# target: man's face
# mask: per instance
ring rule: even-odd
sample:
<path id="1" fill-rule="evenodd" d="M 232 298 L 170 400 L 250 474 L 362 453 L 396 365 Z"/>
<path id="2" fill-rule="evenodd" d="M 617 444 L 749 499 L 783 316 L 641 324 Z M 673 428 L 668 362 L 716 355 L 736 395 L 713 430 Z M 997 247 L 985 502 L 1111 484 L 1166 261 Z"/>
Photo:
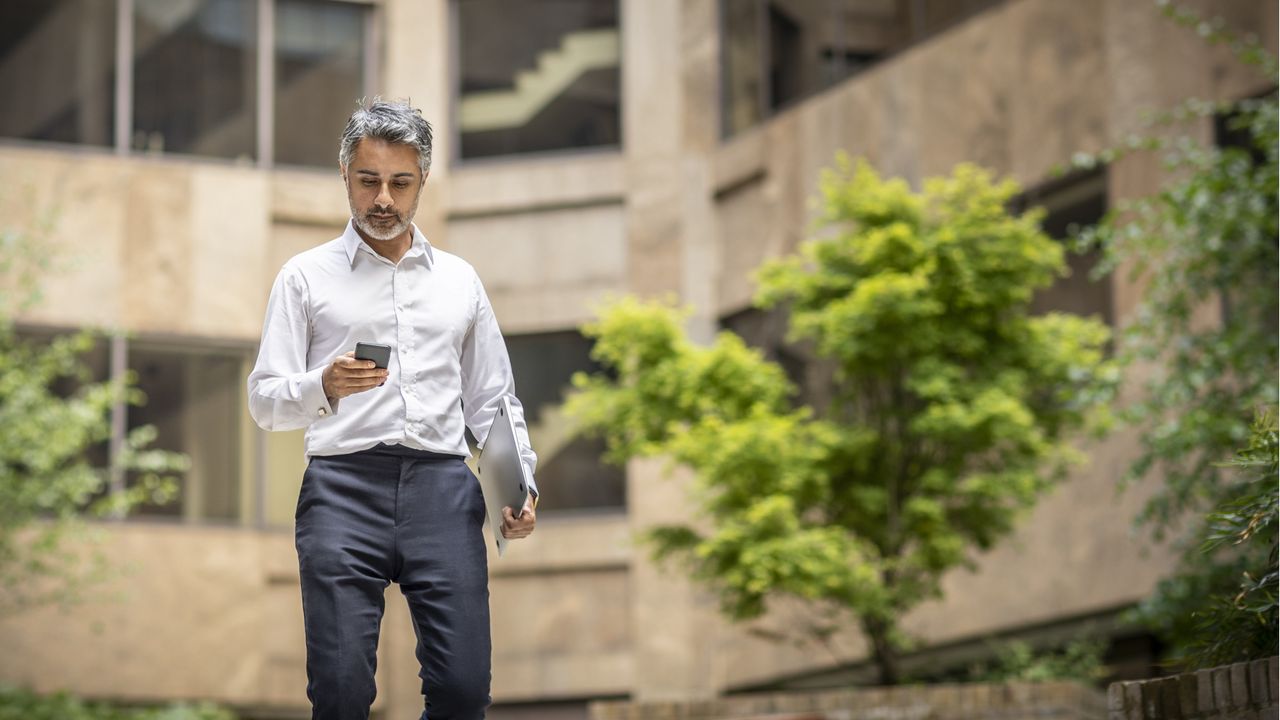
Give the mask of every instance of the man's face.
<path id="1" fill-rule="evenodd" d="M 342 169 L 354 224 L 367 239 L 387 241 L 397 238 L 407 231 L 416 212 L 424 178 L 420 177 L 417 152 L 413 146 L 389 143 L 381 139 L 364 138 L 357 145 L 350 164 Z"/>

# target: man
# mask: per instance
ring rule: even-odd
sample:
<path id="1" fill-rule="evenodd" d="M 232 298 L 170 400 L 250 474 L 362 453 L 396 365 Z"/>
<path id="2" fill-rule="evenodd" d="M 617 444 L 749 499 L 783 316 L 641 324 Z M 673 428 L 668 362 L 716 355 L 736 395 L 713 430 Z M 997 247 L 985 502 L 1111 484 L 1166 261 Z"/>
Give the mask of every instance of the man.
<path id="1" fill-rule="evenodd" d="M 269 299 L 259 356 L 248 381 L 250 410 L 256 422 L 267 431 L 306 428 L 307 465 L 298 502 L 296 528 L 307 650 L 308 693 L 315 719 L 350 720 L 367 717 L 375 692 L 376 649 L 387 584 L 397 582 L 407 600 L 415 628 L 427 719 L 480 719 L 489 703 L 490 649 L 486 546 L 480 533 L 485 511 L 479 484 L 462 460 L 468 455 L 464 424 L 482 444 L 504 396 L 511 397 L 512 419 L 530 479 L 535 465 L 505 346 L 488 299 L 474 269 L 460 258 L 432 247 L 412 223 L 431 164 L 431 128 L 418 111 L 404 103 L 375 100 L 353 112 L 340 141 L 339 163 L 353 216 L 342 236 L 288 260 L 276 279 Z M 509 539 L 532 533 L 536 520 L 533 500 L 517 513 L 506 507 L 501 532 Z M 386 370 L 353 356 L 357 341 L 390 345 L 393 351 Z"/>

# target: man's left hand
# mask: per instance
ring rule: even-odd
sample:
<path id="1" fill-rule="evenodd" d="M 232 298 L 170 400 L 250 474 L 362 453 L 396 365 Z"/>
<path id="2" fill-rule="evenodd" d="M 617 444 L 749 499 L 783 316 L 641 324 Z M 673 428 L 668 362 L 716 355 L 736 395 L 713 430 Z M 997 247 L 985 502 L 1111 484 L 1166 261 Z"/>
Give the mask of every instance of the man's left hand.
<path id="1" fill-rule="evenodd" d="M 526 500 L 520 515 L 516 517 L 511 507 L 503 507 L 502 535 L 508 540 L 524 538 L 533 532 L 536 522 L 536 514 L 531 500 Z"/>

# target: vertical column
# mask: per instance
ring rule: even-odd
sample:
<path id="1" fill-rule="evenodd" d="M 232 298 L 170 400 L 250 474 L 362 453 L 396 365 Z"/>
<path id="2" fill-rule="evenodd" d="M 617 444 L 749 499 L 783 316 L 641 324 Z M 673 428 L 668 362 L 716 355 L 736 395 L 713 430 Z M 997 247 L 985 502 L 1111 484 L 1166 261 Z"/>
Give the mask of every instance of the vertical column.
<path id="1" fill-rule="evenodd" d="M 385 63 L 380 74 L 382 95 L 388 98 L 407 98 L 416 107 L 420 108 L 433 129 L 433 165 L 415 221 L 434 245 L 447 245 L 445 217 L 447 212 L 449 164 L 456 152 L 452 141 L 456 135 L 453 118 L 453 69 L 452 3 L 447 0 L 388 0 L 376 16 L 382 20 L 382 27 L 372 34 L 380 37 L 383 46 L 377 56 Z"/>
<path id="2" fill-rule="evenodd" d="M 674 296 L 695 309 L 687 329 L 696 341 L 709 342 L 716 328 L 717 270 L 716 220 L 712 200 L 712 156 L 719 139 L 719 63 L 717 0 L 623 0 L 621 30 L 623 37 L 623 137 L 627 182 L 628 290 L 643 297 Z M 717 619 L 711 595 L 690 582 L 684 569 L 676 565 L 654 565 L 644 547 L 636 549 L 631 572 L 631 615 L 634 663 L 633 698 L 640 701 L 708 698 L 717 691 L 714 666 Z M 659 524 L 691 520 L 688 487 L 692 479 L 682 471 L 666 477 L 664 460 L 632 462 L 628 467 L 628 517 L 636 533 Z"/>
<path id="3" fill-rule="evenodd" d="M 129 152 L 132 127 L 133 91 L 133 0 L 118 0 L 116 22 L 116 48 L 115 59 L 116 69 L 114 93 L 115 97 L 115 136 L 114 141 L 116 153 L 123 155 Z"/>

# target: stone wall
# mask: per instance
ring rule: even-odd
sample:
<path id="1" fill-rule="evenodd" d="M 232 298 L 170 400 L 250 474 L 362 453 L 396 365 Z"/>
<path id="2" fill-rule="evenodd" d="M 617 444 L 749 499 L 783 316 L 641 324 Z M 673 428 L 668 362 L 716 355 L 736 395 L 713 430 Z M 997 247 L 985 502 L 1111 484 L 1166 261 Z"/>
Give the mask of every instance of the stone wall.
<path id="1" fill-rule="evenodd" d="M 1277 689 L 1278 673 L 1277 657 L 1202 670 L 1170 677 L 1133 682 L 1116 683 L 1110 686 L 1108 696 L 1109 720 L 1181 719 L 1186 720 L 1259 720 L 1278 717 L 1280 705 Z"/>
<path id="2" fill-rule="evenodd" d="M 1052 719 L 1075 720 L 1105 718 L 1104 694 L 1092 688 L 1071 682 L 1041 683 L 977 683 L 950 685 L 908 686 L 800 693 L 733 696 L 708 701 L 631 703 L 617 702 L 594 703 L 590 707 L 591 720 L 991 720 Z"/>

